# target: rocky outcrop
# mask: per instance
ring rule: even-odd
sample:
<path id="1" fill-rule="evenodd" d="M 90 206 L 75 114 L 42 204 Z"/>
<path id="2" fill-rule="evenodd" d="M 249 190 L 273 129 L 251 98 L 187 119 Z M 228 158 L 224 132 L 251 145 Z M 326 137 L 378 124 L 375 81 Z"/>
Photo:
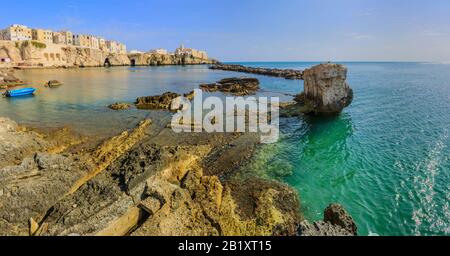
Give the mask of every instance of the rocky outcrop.
<path id="1" fill-rule="evenodd" d="M 9 165 L 20 164 L 24 158 L 32 155 L 36 152 L 59 152 L 72 145 L 80 143 L 85 140 L 84 138 L 75 134 L 69 129 L 65 128 L 57 129 L 53 129 L 46 132 L 35 132 L 19 125 L 15 122 L 7 118 L 0 117 L 0 168 Z"/>
<path id="2" fill-rule="evenodd" d="M 204 84 L 200 85 L 200 89 L 207 92 L 214 92 L 218 91 L 222 92 L 229 93 L 235 96 L 245 96 L 253 94 L 259 90 L 259 80 L 255 78 L 226 78 L 212 84 Z"/>
<path id="3" fill-rule="evenodd" d="M 136 107 L 140 109 L 154 109 L 169 110 L 171 109 L 172 101 L 181 95 L 175 93 L 169 92 L 167 92 L 161 95 L 151 96 L 141 97 L 137 98 L 136 103 Z"/>
<path id="4" fill-rule="evenodd" d="M 230 134 L 216 133 L 178 134 L 162 126 L 154 130 L 150 120 L 143 120 L 133 131 L 126 131 L 93 147 L 80 145 L 61 154 L 49 151 L 38 153 L 52 143 L 45 135 L 41 135 L 45 147 L 31 150 L 19 163 L 0 167 L 0 235 L 130 235 L 137 236 L 170 235 L 246 235 L 269 235 L 324 234 L 324 229 L 316 226 L 327 226 L 325 234 L 338 235 L 356 232 L 356 227 L 345 211 L 338 206 L 331 206 L 326 210 L 324 222 L 316 223 L 311 226 L 304 221 L 301 225 L 300 208 L 297 193 L 291 188 L 276 181 L 262 179 L 257 177 L 236 177 L 232 175 L 250 158 L 258 140 L 255 134 Z M 6 138 L 21 136 L 16 125 L 5 121 Z M 29 137 L 40 133 L 25 131 Z M 24 143 L 16 138 L 15 143 Z"/>
<path id="5" fill-rule="evenodd" d="M 115 66 L 123 66 L 130 65 L 130 62 L 126 54 L 113 54 L 103 51 L 95 49 L 75 47 L 71 46 L 65 46 L 61 48 L 64 53 L 64 56 L 67 62 L 62 64 L 62 66 L 92 67 Z"/>
<path id="6" fill-rule="evenodd" d="M 299 235 L 304 236 L 357 236 L 357 228 L 355 223 L 352 218 L 342 206 L 337 204 L 333 204 L 325 209 L 324 213 L 324 217 L 323 221 L 319 221 L 312 224 L 307 221 L 303 221 L 300 225 L 298 231 Z"/>
<path id="7" fill-rule="evenodd" d="M 38 221 L 43 218 L 47 210 L 63 196 L 70 188 L 75 181 L 81 177 L 88 169 L 77 157 L 71 156 L 63 156 L 58 154 L 36 153 L 35 155 L 24 159 L 20 165 L 0 168 L 0 235 L 27 235 L 30 233 L 28 227 L 28 222 L 31 218 Z"/>
<path id="8" fill-rule="evenodd" d="M 5 89 L 16 86 L 23 85 L 24 83 L 23 81 L 18 78 L 14 76 L 14 72 L 13 69 L 3 68 L 2 70 L 0 67 L 0 89 Z"/>
<path id="9" fill-rule="evenodd" d="M 52 80 L 48 81 L 45 85 L 47 87 L 51 88 L 55 88 L 63 85 L 63 83 L 57 80 Z"/>
<path id="10" fill-rule="evenodd" d="M 129 54 L 128 56 L 130 60 L 131 65 L 138 66 L 151 66 L 174 65 L 190 65 L 211 64 L 216 63 L 216 61 L 211 59 L 205 59 L 197 58 L 189 56 L 181 55 L 175 55 L 151 53 L 138 53 L 136 54 Z"/>
<path id="11" fill-rule="evenodd" d="M 353 91 L 346 82 L 347 74 L 347 69 L 344 65 L 327 63 L 328 64 L 321 64 L 305 70 L 303 74 L 304 84 L 304 95 L 301 99 L 308 108 L 306 112 L 314 114 L 338 114 L 346 107 L 350 105 L 353 99 Z"/>
<path id="12" fill-rule="evenodd" d="M 303 72 L 301 70 L 287 69 L 280 69 L 260 68 L 248 67 L 240 65 L 218 63 L 211 66 L 210 69 L 217 70 L 231 71 L 238 72 L 255 74 L 268 76 L 277 77 L 288 79 L 296 79 L 301 80 Z"/>
<path id="13" fill-rule="evenodd" d="M 108 108 L 115 110 L 125 110 L 130 108 L 131 106 L 130 104 L 126 103 L 115 103 L 108 106 Z"/>
<path id="14" fill-rule="evenodd" d="M 130 235 L 139 236 L 174 235 L 295 235 L 300 218 L 298 212 L 299 205 L 296 193 L 286 186 L 274 182 L 255 179 L 229 182 L 223 182 L 216 176 L 205 175 L 200 164 L 202 159 L 212 151 L 209 145 L 187 146 L 164 146 L 148 141 L 135 147 L 115 161 L 104 171 L 83 185 L 75 192 L 65 197 L 52 207 L 39 229 L 39 235 Z"/>

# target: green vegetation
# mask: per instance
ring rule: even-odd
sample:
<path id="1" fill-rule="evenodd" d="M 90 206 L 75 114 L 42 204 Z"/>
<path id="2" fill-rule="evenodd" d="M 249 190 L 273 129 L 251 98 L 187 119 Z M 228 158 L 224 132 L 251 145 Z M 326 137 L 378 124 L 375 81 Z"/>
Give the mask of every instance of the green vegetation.
<path id="1" fill-rule="evenodd" d="M 45 43 L 40 42 L 36 41 L 25 41 L 23 44 L 24 47 L 25 45 L 25 47 L 29 45 L 30 43 L 31 42 L 31 45 L 35 47 L 35 48 L 44 49 L 47 47 Z"/>
<path id="2" fill-rule="evenodd" d="M 46 48 L 46 44 L 41 42 L 35 41 L 31 41 L 31 44 L 35 47 L 40 49 L 44 49 Z"/>

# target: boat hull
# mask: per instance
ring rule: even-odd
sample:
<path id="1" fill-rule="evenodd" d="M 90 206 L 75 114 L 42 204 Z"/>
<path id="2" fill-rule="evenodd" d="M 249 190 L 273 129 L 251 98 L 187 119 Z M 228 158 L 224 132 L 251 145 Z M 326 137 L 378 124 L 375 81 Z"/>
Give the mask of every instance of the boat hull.
<path id="1" fill-rule="evenodd" d="M 23 89 L 7 91 L 5 95 L 8 97 L 17 97 L 33 95 L 36 90 L 33 88 L 25 88 L 27 89 Z"/>

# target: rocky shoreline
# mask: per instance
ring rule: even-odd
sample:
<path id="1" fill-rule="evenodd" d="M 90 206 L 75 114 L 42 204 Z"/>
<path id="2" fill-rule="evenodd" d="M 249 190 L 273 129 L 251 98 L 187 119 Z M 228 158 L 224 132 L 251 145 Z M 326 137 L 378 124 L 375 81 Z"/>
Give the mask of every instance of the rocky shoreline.
<path id="1" fill-rule="evenodd" d="M 41 130 L 21 126 L 8 118 L 0 118 L 0 206 L 0 235 L 29 235 L 36 236 L 59 235 L 157 236 L 162 235 L 189 236 L 193 235 L 206 236 L 216 235 L 261 236 L 275 235 L 292 236 L 357 235 L 357 227 L 350 215 L 339 205 L 331 205 L 325 210 L 323 221 L 309 223 L 301 215 L 299 197 L 294 189 L 279 182 L 255 176 L 243 176 L 239 174 L 252 158 L 259 145 L 258 133 L 175 133 L 170 127 L 170 120 L 143 120 L 133 129 L 104 140 L 76 135 L 68 128 Z M 353 93 L 346 81 L 346 67 L 334 64 L 321 64 L 304 73 L 314 78 L 305 83 L 305 93 L 298 96 L 294 104 L 283 104 L 283 111 L 290 113 L 317 114 L 338 113 L 352 101 Z M 259 80 L 252 78 L 232 78 L 222 80 L 214 84 L 199 86 L 206 91 L 220 91 L 237 95 L 247 95 L 255 93 L 259 88 Z M 162 95 L 137 98 L 136 106 L 151 109 L 170 109 L 171 100 L 180 95 L 173 93 L 167 93 Z M 111 109 L 124 109 L 130 105 L 118 103 L 110 105 Z M 184 96 L 193 97 L 192 92 Z"/>
<path id="2" fill-rule="evenodd" d="M 291 188 L 275 181 L 252 177 L 240 180 L 232 175 L 239 171 L 241 164 L 249 160 L 257 146 L 257 138 L 252 134 L 175 134 L 171 129 L 153 126 L 151 120 L 144 120 L 136 128 L 99 143 L 73 136 L 55 146 L 55 138 L 17 125 L 14 121 L 2 117 L 0 124 L 0 136 L 7 139 L 0 147 L 3 164 L 0 169 L 0 235 L 126 235 L 139 236 L 174 235 L 313 235 L 347 235 L 352 233 L 345 231 L 350 217 L 346 216 L 328 217 L 326 233 L 315 224 L 307 225 L 299 213 L 300 206 L 297 193 Z"/>
<path id="3" fill-rule="evenodd" d="M 9 59 L 10 63 L 1 63 L 0 65 L 11 68 L 59 68 L 121 66 L 151 66 L 174 65 L 190 65 L 213 64 L 218 61 L 211 59 L 203 59 L 185 55 L 175 55 L 151 53 L 122 54 L 118 53 L 110 53 L 102 50 L 66 45 L 44 44 L 45 47 L 39 47 L 29 41 L 17 42 L 0 40 L 0 51 L 4 57 Z"/>

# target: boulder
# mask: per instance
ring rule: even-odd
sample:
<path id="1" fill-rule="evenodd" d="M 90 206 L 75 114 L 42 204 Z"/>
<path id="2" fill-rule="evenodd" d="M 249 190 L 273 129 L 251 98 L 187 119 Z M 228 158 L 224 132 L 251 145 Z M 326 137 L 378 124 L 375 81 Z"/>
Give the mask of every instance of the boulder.
<path id="1" fill-rule="evenodd" d="M 321 64 L 308 69 L 304 70 L 303 74 L 304 84 L 304 100 L 309 109 L 307 112 L 311 114 L 338 114 L 346 107 L 350 105 L 353 99 L 353 91 L 346 82 L 347 74 L 347 68 L 340 64 L 334 64 L 329 63 L 325 64 Z"/>

